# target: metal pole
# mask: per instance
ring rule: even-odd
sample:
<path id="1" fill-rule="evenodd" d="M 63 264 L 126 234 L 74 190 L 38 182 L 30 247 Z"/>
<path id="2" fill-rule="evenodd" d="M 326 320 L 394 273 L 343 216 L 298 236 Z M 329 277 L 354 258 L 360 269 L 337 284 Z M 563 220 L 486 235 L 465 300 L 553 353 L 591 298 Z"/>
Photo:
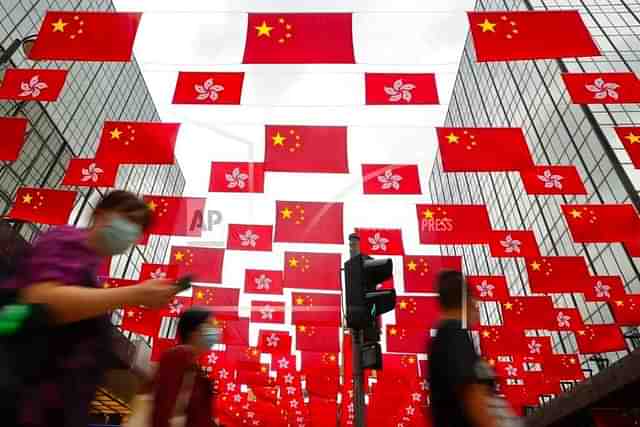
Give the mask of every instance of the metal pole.
<path id="1" fill-rule="evenodd" d="M 20 47 L 22 44 L 22 40 L 18 39 L 15 39 L 9 46 L 6 50 L 4 48 L 0 47 L 1 50 L 2 48 L 2 53 L 0 56 L 0 66 L 3 65 L 11 60 L 11 58 Z"/>
<path id="2" fill-rule="evenodd" d="M 352 373 L 353 386 L 354 423 L 356 427 L 366 427 L 365 416 L 365 409 L 364 386 L 363 370 L 361 366 L 361 352 L 363 340 L 363 330 L 351 330 L 352 340 L 352 358 L 353 374 Z M 360 244 L 359 237 L 355 234 L 350 234 L 349 239 L 350 258 L 360 254 Z"/>

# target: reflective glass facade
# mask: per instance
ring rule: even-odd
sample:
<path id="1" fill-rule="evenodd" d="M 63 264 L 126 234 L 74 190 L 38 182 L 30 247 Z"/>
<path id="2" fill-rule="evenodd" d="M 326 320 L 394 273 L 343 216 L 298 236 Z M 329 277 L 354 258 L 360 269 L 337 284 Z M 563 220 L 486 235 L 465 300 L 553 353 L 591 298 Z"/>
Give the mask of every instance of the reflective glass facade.
<path id="1" fill-rule="evenodd" d="M 523 127 L 536 164 L 567 164 L 576 166 L 588 190 L 588 196 L 527 196 L 518 173 L 444 173 L 438 156 L 429 184 L 433 201 L 439 203 L 486 203 L 494 229 L 529 229 L 535 232 L 543 256 L 576 255 L 584 256 L 593 275 L 620 275 L 629 293 L 640 293 L 639 262 L 628 255 L 622 244 L 574 244 L 560 210 L 560 203 L 633 203 L 639 208 L 640 175 L 632 166 L 611 127 L 640 124 L 640 108 L 638 104 L 584 107 L 572 104 L 561 78 L 561 72 L 634 72 L 640 77 L 640 1 L 630 0 L 478 0 L 476 10 L 543 10 L 578 9 L 603 53 L 603 57 L 575 59 L 484 63 L 476 63 L 472 40 L 467 38 L 446 120 L 446 126 L 476 127 Z M 530 294 L 524 260 L 491 258 L 488 246 L 442 246 L 442 253 L 463 255 L 465 272 L 469 274 L 505 274 L 513 295 Z M 552 295 L 557 307 L 577 307 L 587 323 L 610 323 L 613 317 L 605 303 L 585 303 L 582 294 Z M 624 356 L 626 351 L 596 356 L 581 356 L 583 368 L 588 374 L 596 373 L 610 362 Z M 553 333 L 555 352 L 568 353 L 577 351 L 573 333 Z M 500 309 L 490 302 L 483 307 L 484 323 L 500 324 Z M 630 337 L 627 341 L 629 350 L 638 347 L 637 338 Z M 624 330 L 630 336 L 634 331 Z"/>

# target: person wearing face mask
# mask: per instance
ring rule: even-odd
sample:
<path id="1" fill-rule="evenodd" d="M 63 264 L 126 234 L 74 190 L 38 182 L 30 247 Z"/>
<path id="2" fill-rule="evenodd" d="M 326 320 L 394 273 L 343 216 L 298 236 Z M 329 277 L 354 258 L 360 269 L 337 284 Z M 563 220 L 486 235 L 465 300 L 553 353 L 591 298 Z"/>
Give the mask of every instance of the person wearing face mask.
<path id="1" fill-rule="evenodd" d="M 97 281 L 96 274 L 105 257 L 124 253 L 138 240 L 151 221 L 151 212 L 144 202 L 132 193 L 118 190 L 105 195 L 94 210 L 90 226 L 84 229 L 67 226 L 55 228 L 42 235 L 30 250 L 13 282 L 22 304 L 32 304 L 45 307 L 50 319 L 46 347 L 38 350 L 46 353 L 46 366 L 36 384 L 30 384 L 16 391 L 18 427 L 62 426 L 67 427 L 85 427 L 88 423 L 89 406 L 108 366 L 112 354 L 111 341 L 112 327 L 108 313 L 125 305 L 143 305 L 149 307 L 163 307 L 180 289 L 165 280 L 149 280 L 132 287 L 102 289 Z"/>

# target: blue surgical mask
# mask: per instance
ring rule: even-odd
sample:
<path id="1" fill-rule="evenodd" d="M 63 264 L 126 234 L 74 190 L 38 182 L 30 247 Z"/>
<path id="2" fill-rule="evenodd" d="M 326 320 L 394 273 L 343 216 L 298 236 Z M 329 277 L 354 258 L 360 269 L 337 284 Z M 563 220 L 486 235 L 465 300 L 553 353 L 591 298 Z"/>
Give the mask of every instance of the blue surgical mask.
<path id="1" fill-rule="evenodd" d="M 211 348 L 214 344 L 220 344 L 222 341 L 222 330 L 218 328 L 206 327 L 202 330 L 202 335 L 204 343 L 207 348 Z"/>
<path id="2" fill-rule="evenodd" d="M 108 224 L 99 229 L 101 243 L 103 248 L 108 254 L 113 255 L 124 253 L 127 249 L 137 242 L 142 233 L 142 227 L 122 217 L 113 217 Z"/>

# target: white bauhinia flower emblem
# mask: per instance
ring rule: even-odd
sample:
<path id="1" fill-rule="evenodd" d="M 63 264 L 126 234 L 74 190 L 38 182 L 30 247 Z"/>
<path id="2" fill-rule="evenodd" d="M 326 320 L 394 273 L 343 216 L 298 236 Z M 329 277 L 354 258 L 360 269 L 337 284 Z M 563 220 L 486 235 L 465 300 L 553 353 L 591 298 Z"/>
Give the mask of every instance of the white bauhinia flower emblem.
<path id="1" fill-rule="evenodd" d="M 167 275 L 161 268 L 157 268 L 155 271 L 151 272 L 150 277 L 153 279 L 166 279 Z"/>
<path id="2" fill-rule="evenodd" d="M 266 338 L 268 347 L 276 347 L 279 345 L 280 337 L 274 334 L 272 334 Z"/>
<path id="3" fill-rule="evenodd" d="M 610 298 L 610 292 L 611 287 L 601 281 L 599 281 L 595 284 L 594 289 L 595 293 L 598 298 Z"/>
<path id="4" fill-rule="evenodd" d="M 203 373 L 207 374 L 211 372 L 214 369 L 210 366 L 202 366 L 201 368 Z"/>
<path id="5" fill-rule="evenodd" d="M 570 323 L 571 317 L 567 315 L 562 312 L 559 312 L 557 316 L 557 321 L 559 329 L 560 328 L 566 327 L 570 327 Z"/>
<path id="6" fill-rule="evenodd" d="M 284 380 L 285 384 L 293 384 L 293 382 L 295 378 L 292 374 L 288 373 L 290 374 L 288 374 L 284 376 Z"/>
<path id="7" fill-rule="evenodd" d="M 217 363 L 218 359 L 218 357 L 216 354 L 212 353 L 211 352 L 208 356 L 207 360 L 209 365 L 213 365 Z"/>
<path id="8" fill-rule="evenodd" d="M 285 358 L 284 357 L 279 360 L 278 361 L 278 365 L 280 369 L 288 369 L 289 367 L 289 361 Z"/>
<path id="9" fill-rule="evenodd" d="M 354 411 L 354 404 L 353 402 L 348 405 L 348 411 L 349 413 L 353 413 Z"/>
<path id="10" fill-rule="evenodd" d="M 368 237 L 368 241 L 371 246 L 371 250 L 379 250 L 386 251 L 387 247 L 387 243 L 389 243 L 389 239 L 386 238 L 381 236 L 379 232 L 376 232 L 373 237 Z"/>
<path id="11" fill-rule="evenodd" d="M 383 175 L 376 176 L 378 180 L 381 184 L 381 188 L 384 190 L 390 189 L 399 190 L 400 188 L 400 181 L 403 179 L 402 176 L 393 174 L 392 169 L 387 169 Z"/>
<path id="12" fill-rule="evenodd" d="M 254 279 L 254 281 L 256 284 L 256 288 L 259 290 L 264 290 L 269 291 L 272 280 L 267 276 L 265 274 L 261 274 L 260 276 Z"/>
<path id="13" fill-rule="evenodd" d="M 196 100 L 205 100 L 209 99 L 213 102 L 217 101 L 219 97 L 219 92 L 222 92 L 224 90 L 224 86 L 214 84 L 213 78 L 208 78 L 202 85 L 196 84 L 194 85 L 194 89 L 197 93 Z"/>
<path id="14" fill-rule="evenodd" d="M 518 372 L 518 369 L 513 366 L 510 363 L 506 368 L 507 375 L 510 377 L 514 377 L 517 376 Z"/>
<path id="15" fill-rule="evenodd" d="M 235 394 L 237 395 L 234 395 L 234 401 L 237 403 L 241 402 L 242 398 L 243 397 L 239 394 Z"/>
<path id="16" fill-rule="evenodd" d="M 522 242 L 516 239 L 512 238 L 510 234 L 506 236 L 504 240 L 500 241 L 501 244 L 505 250 L 505 253 L 520 253 L 520 247 L 522 243 Z"/>
<path id="17" fill-rule="evenodd" d="M 422 400 L 422 396 L 421 394 L 416 392 L 412 394 L 412 400 L 415 402 L 420 402 Z"/>
<path id="18" fill-rule="evenodd" d="M 184 308 L 184 306 L 178 299 L 174 299 L 169 305 L 170 314 L 179 315 L 181 314 Z"/>
<path id="19" fill-rule="evenodd" d="M 528 345 L 528 347 L 530 354 L 541 354 L 542 344 L 536 341 L 537 340 L 532 340 Z"/>
<path id="20" fill-rule="evenodd" d="M 397 102 L 403 100 L 408 103 L 412 101 L 412 95 L 411 91 L 415 89 L 416 85 L 409 83 L 404 83 L 402 79 L 396 79 L 391 87 L 385 86 L 384 89 L 385 93 L 389 95 L 389 102 Z"/>
<path id="21" fill-rule="evenodd" d="M 31 97 L 35 98 L 39 96 L 44 89 L 48 88 L 48 84 L 39 80 L 39 75 L 34 75 L 29 82 L 21 82 L 21 88 L 22 92 L 17 96 L 24 97 Z"/>
<path id="22" fill-rule="evenodd" d="M 251 231 L 253 230 L 248 229 L 244 233 L 240 233 L 238 236 L 241 242 L 241 246 L 245 246 L 256 247 L 256 242 L 259 238 L 260 237 L 256 234 Z"/>
<path id="23" fill-rule="evenodd" d="M 260 309 L 261 319 L 264 320 L 272 320 L 273 318 L 274 308 L 269 305 L 265 305 Z"/>
<path id="24" fill-rule="evenodd" d="M 224 368 L 219 371 L 218 375 L 220 379 L 224 379 L 228 378 L 229 374 L 229 372 Z"/>
<path id="25" fill-rule="evenodd" d="M 290 395 L 295 395 L 297 388 L 292 386 L 288 386 L 287 388 L 286 386 L 287 394 Z"/>
<path id="26" fill-rule="evenodd" d="M 610 82 L 606 82 L 601 78 L 597 78 L 592 85 L 585 85 L 586 89 L 594 94 L 594 99 L 601 100 L 605 99 L 609 97 L 615 100 L 619 98 L 619 93 L 615 90 L 621 86 L 619 84 Z"/>
<path id="27" fill-rule="evenodd" d="M 290 401 L 290 407 L 293 408 L 297 408 L 299 403 L 298 402 L 297 400 L 294 400 Z"/>
<path id="28" fill-rule="evenodd" d="M 495 285 L 488 283 L 488 281 L 487 280 L 483 280 L 480 284 L 477 285 L 477 289 L 480 295 L 480 297 L 486 298 L 487 297 L 493 297 L 493 289 L 495 289 Z"/>
<path id="29" fill-rule="evenodd" d="M 247 417 L 247 418 L 252 419 L 255 417 L 255 413 L 256 412 L 250 411 L 246 413 Z"/>
<path id="30" fill-rule="evenodd" d="M 228 383 L 227 386 L 227 390 L 228 392 L 232 392 L 235 391 L 236 385 L 235 383 Z"/>
<path id="31" fill-rule="evenodd" d="M 543 170 L 543 175 L 537 175 L 538 179 L 544 183 L 544 187 L 550 189 L 560 189 L 564 188 L 561 181 L 565 178 L 560 175 L 552 173 L 549 169 Z"/>
<path id="32" fill-rule="evenodd" d="M 415 408 L 412 406 L 408 406 L 410 407 L 405 408 L 406 413 L 410 416 L 414 415 L 415 411 Z"/>
<path id="33" fill-rule="evenodd" d="M 241 172 L 237 167 L 232 170 L 230 174 L 225 172 L 225 178 L 227 182 L 227 188 L 231 189 L 235 188 L 244 189 L 247 185 L 246 181 L 249 179 L 249 175 Z"/>
<path id="34" fill-rule="evenodd" d="M 82 168 L 81 172 L 82 176 L 81 181 L 84 182 L 90 181 L 95 182 L 99 181 L 99 175 L 105 171 L 98 167 L 95 163 L 91 163 L 87 168 Z"/>

